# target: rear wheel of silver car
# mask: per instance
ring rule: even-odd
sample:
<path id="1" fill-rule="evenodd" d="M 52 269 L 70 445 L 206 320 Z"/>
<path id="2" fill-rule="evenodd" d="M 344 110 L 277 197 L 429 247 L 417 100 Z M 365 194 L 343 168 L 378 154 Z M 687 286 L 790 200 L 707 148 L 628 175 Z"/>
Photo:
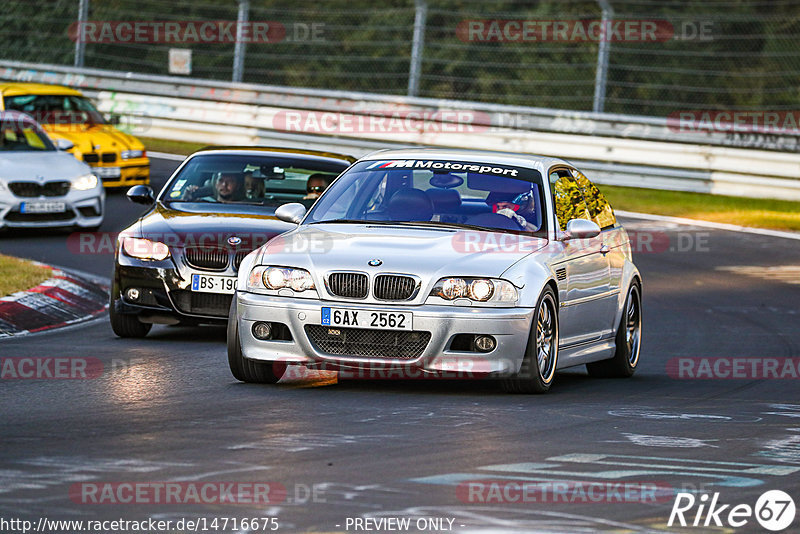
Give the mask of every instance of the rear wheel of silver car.
<path id="1" fill-rule="evenodd" d="M 625 378 L 633 375 L 638 365 L 641 344 L 642 324 L 641 285 L 635 280 L 631 285 L 627 295 L 623 312 L 616 334 L 616 351 L 614 357 L 610 359 L 587 364 L 587 370 L 591 376 L 605 378 Z"/>
<path id="2" fill-rule="evenodd" d="M 502 384 L 505 391 L 513 393 L 546 393 L 551 388 L 557 364 L 559 335 L 557 305 L 553 290 L 548 286 L 543 292 L 540 297 L 535 310 L 528 342 L 520 370 L 515 376 L 503 380 Z"/>
<path id="3" fill-rule="evenodd" d="M 140 322 L 138 318 L 135 314 L 121 314 L 115 311 L 115 302 L 112 298 L 109 309 L 110 322 L 114 333 L 119 337 L 124 338 L 142 338 L 146 336 L 152 328 L 152 324 Z"/>
<path id="4" fill-rule="evenodd" d="M 231 306 L 228 320 L 227 333 L 227 349 L 229 366 L 232 373 L 235 378 L 240 381 L 250 383 L 267 383 L 272 384 L 276 383 L 280 380 L 282 373 L 278 374 L 275 371 L 275 364 L 272 362 L 266 362 L 251 360 L 244 357 L 241 350 L 241 346 L 236 307 L 236 297 L 234 296 Z"/>

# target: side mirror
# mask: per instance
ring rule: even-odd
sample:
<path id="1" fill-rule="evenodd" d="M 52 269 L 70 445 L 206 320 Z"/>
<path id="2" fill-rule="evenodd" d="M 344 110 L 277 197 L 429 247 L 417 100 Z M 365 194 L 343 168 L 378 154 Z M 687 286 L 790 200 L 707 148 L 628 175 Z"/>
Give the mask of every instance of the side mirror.
<path id="1" fill-rule="evenodd" d="M 278 207 L 275 212 L 275 216 L 280 220 L 296 224 L 300 224 L 306 212 L 306 207 L 300 203 L 288 203 Z"/>
<path id="2" fill-rule="evenodd" d="M 595 222 L 584 219 L 573 219 L 568 222 L 566 228 L 566 235 L 564 240 L 575 239 L 588 239 L 593 238 L 599 235 L 601 231 L 600 227 Z"/>
<path id="3" fill-rule="evenodd" d="M 55 141 L 56 148 L 60 151 L 67 151 L 74 148 L 74 143 L 66 139 L 60 138 Z"/>
<path id="4" fill-rule="evenodd" d="M 119 126 L 121 122 L 121 116 L 116 114 L 108 114 L 107 117 L 107 122 L 111 125 L 115 126 Z"/>
<path id="5" fill-rule="evenodd" d="M 127 197 L 131 202 L 139 204 L 148 205 L 154 204 L 155 200 L 154 192 L 149 186 L 141 185 L 137 185 L 130 188 L 127 193 Z"/>

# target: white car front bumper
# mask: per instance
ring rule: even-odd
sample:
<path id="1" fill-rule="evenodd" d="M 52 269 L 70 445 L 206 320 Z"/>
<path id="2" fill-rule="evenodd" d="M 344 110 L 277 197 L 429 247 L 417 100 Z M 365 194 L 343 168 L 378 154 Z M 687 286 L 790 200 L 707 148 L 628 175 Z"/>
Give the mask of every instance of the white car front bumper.
<path id="1" fill-rule="evenodd" d="M 42 228 L 72 226 L 88 228 L 98 226 L 102 223 L 105 211 L 105 191 L 101 185 L 92 189 L 84 191 L 77 191 L 70 189 L 66 194 L 59 196 L 22 196 L 14 194 L 7 187 L 0 191 L 0 228 Z M 64 204 L 64 210 L 50 213 L 23 213 L 22 205 L 27 202 L 52 202 Z"/>

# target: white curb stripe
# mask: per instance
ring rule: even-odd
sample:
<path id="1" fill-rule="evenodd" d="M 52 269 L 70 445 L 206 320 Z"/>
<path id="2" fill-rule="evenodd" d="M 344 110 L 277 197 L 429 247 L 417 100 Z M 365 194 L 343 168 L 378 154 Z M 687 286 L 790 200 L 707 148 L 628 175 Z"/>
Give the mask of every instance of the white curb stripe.
<path id="1" fill-rule="evenodd" d="M 614 210 L 617 215 L 628 218 L 659 221 L 696 226 L 721 230 L 784 238 L 796 240 L 800 240 L 800 233 L 749 227 L 691 219 L 687 218 L 647 214 L 618 210 Z"/>
<path id="2" fill-rule="evenodd" d="M 180 155 L 176 154 L 159 152 L 147 150 L 148 157 L 155 157 L 161 159 L 171 160 L 176 161 L 181 161 L 185 160 L 188 156 Z"/>

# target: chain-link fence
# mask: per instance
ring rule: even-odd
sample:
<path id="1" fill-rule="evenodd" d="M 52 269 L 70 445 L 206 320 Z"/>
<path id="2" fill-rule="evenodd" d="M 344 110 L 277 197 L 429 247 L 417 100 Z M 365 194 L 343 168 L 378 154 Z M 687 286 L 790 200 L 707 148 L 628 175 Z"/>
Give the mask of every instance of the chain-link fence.
<path id="1" fill-rule="evenodd" d="M 6 0 L 0 14 L 0 54 L 4 59 L 73 65 L 150 74 L 184 73 L 192 77 L 291 86 L 431 97 L 553 108 L 664 116 L 679 110 L 727 109 L 756 110 L 795 110 L 800 96 L 800 0 L 550 0 L 534 1 L 416 0 L 366 1 L 321 0 L 308 4 L 285 0 Z"/>

